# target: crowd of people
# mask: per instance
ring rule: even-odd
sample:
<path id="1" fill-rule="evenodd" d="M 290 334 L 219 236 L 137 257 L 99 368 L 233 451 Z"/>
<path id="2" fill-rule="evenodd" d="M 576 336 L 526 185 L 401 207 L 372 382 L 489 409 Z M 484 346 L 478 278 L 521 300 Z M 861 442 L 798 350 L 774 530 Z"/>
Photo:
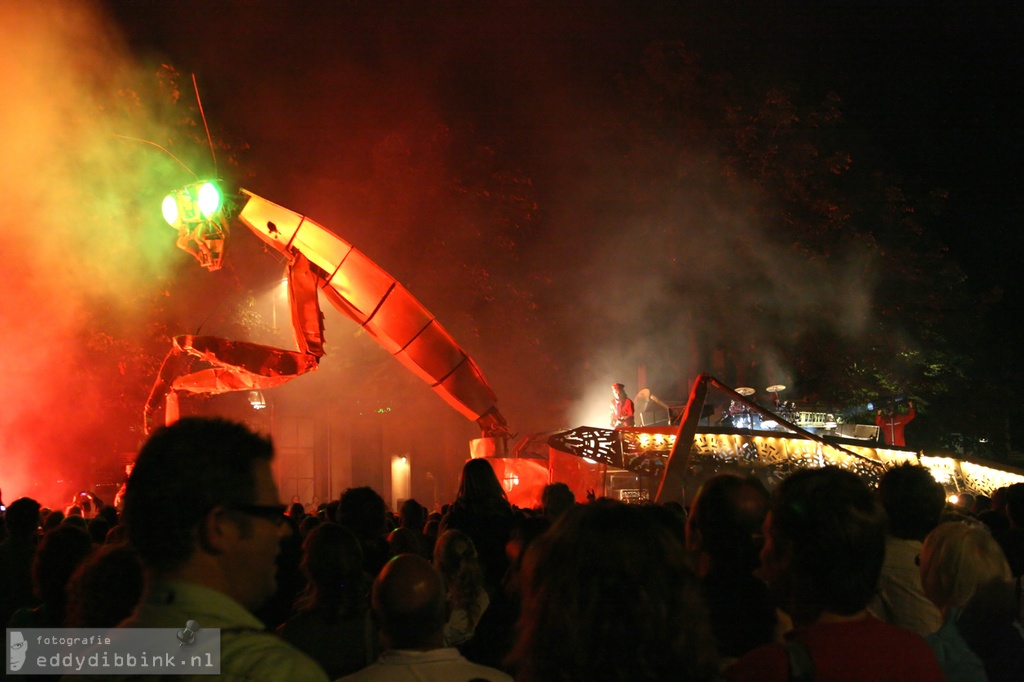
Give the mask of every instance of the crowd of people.
<path id="1" fill-rule="evenodd" d="M 910 464 L 889 469 L 875 488 L 838 467 L 798 470 L 769 491 L 758 478 L 723 472 L 707 479 L 690 505 L 627 504 L 606 498 L 578 501 L 563 483 L 548 485 L 536 510 L 513 507 L 486 459 L 465 462 L 455 500 L 434 512 L 409 499 L 393 511 L 371 487 L 351 487 L 336 500 L 311 510 L 281 504 L 271 471 L 272 443 L 244 426 L 224 420 L 191 417 L 155 431 L 140 451 L 124 493 L 123 514 L 104 506 L 89 520 L 77 511 L 49 511 L 27 497 L 11 503 L 4 518 L 5 535 L 0 545 L 0 619 L 10 627 L 180 627 L 190 620 L 221 630 L 221 678 L 233 680 L 471 681 L 637 680 L 1003 681 L 1024 681 L 1024 631 L 1021 627 L 1021 576 L 1024 572 L 1024 483 L 971 500 L 971 507 L 952 507 L 928 471 Z"/>

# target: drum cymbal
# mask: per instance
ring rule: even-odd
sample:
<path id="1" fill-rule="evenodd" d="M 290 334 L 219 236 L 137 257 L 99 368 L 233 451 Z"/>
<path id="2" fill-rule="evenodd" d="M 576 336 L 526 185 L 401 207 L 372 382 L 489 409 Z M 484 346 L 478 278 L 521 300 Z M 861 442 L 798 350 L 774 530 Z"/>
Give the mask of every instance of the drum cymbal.
<path id="1" fill-rule="evenodd" d="M 766 392 L 773 393 L 777 393 L 783 391 L 787 388 L 785 385 L 778 384 L 767 387 Z"/>
<path id="2" fill-rule="evenodd" d="M 740 387 L 735 389 L 736 393 L 744 397 L 752 395 L 756 392 L 754 388 L 746 387 Z"/>

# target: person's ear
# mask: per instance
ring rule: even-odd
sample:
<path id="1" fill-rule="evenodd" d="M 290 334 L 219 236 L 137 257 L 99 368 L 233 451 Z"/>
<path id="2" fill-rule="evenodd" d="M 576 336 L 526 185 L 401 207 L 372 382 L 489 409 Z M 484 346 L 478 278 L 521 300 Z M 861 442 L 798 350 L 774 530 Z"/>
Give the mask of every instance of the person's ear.
<path id="1" fill-rule="evenodd" d="M 237 535 L 237 523 L 230 518 L 228 510 L 219 506 L 210 510 L 201 521 L 199 527 L 199 548 L 209 554 L 214 555 L 222 555 L 229 547 L 233 540 Z"/>

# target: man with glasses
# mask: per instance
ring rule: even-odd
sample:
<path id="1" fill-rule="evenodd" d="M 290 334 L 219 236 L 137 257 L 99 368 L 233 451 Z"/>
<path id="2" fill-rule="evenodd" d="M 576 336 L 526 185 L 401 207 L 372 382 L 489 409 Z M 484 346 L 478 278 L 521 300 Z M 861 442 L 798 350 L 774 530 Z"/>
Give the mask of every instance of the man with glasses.
<path id="1" fill-rule="evenodd" d="M 253 614 L 275 591 L 276 560 L 281 540 L 290 532 L 270 467 L 273 451 L 272 442 L 241 425 L 221 419 L 187 418 L 155 431 L 140 451 L 126 488 L 123 518 L 131 544 L 138 548 L 147 572 L 147 590 L 140 603 L 121 627 L 181 627 L 194 620 L 203 628 L 221 628 L 221 674 L 224 679 L 269 680 L 327 680 L 326 675 L 312 659 L 270 633 Z"/>

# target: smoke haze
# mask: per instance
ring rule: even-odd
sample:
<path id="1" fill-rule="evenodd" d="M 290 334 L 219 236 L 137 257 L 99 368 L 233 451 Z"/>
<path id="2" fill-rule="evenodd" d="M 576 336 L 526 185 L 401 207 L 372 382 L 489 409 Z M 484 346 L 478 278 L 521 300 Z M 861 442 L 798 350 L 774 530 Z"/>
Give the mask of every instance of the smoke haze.
<path id="1" fill-rule="evenodd" d="M 0 280 L 5 294 L 0 298 L 0 353 L 8 362 L 2 380 L 4 405 L 0 412 L 0 469 L 8 502 L 21 494 L 35 494 L 48 504 L 57 490 L 106 452 L 89 451 L 95 435 L 106 429 L 108 396 L 80 370 L 97 350 L 91 327 L 102 318 L 112 333 L 129 320 L 145 323 L 132 302 L 159 283 L 170 267 L 171 243 L 150 239 L 137 217 L 140 203 L 151 191 L 149 183 L 167 176 L 164 160 L 139 161 L 138 153 L 114 134 L 135 134 L 159 140 L 158 113 L 142 98 L 134 99 L 125 92 L 139 67 L 125 52 L 117 33 L 85 4 L 13 2 L 0 5 L 0 30 L 4 67 L 0 72 L 0 127 L 3 131 L 0 179 L 4 198 L 3 243 L 0 247 Z"/>
<path id="2" fill-rule="evenodd" d="M 715 149 L 695 150 L 675 172 L 688 179 L 664 194 L 662 179 L 650 177 L 651 196 L 638 197 L 635 157 L 653 150 L 614 148 L 621 112 L 614 110 L 621 61 L 638 62 L 645 44 L 662 37 L 701 36 L 699 18 L 668 12 L 673 21 L 650 28 L 648 16 L 619 2 L 588 3 L 589 9 L 558 3 L 328 3 L 188 2 L 2 3 L 0 12 L 5 67 L 0 73 L 5 238 L 0 251 L 4 405 L 0 412 L 0 455 L 7 499 L 109 453 L 87 451 L 94 434 L 127 425 L 109 422 L 103 386 L 82 381 L 94 353 L 125 352 L 125 348 L 95 348 L 98 321 L 116 335 L 134 326 L 161 325 L 171 334 L 197 331 L 215 308 L 238 306 L 249 289 L 263 297 L 280 278 L 281 266 L 240 233 L 233 236 L 232 267 L 210 276 L 177 251 L 157 208 L 164 192 L 191 179 L 178 163 L 148 145 L 123 140 L 122 135 L 170 145 L 179 113 L 156 85 L 161 63 L 197 75 L 214 137 L 245 140 L 251 151 L 239 183 L 334 230 L 388 270 L 423 302 L 477 361 L 494 388 L 513 430 L 523 433 L 606 421 L 610 382 L 621 381 L 635 395 L 642 366 L 650 389 L 666 398 L 683 399 L 695 374 L 714 371 L 717 349 L 758 370 L 729 369 L 757 387 L 800 380 L 773 345 L 824 325 L 854 339 L 867 322 L 871 266 L 854 254 L 841 272 L 798 258 L 757 221 L 761 198 L 754 188 L 720 183 Z M 341 317 L 328 313 L 323 369 L 280 390 L 281 409 L 306 410 L 330 397 L 352 403 L 345 373 L 362 363 L 410 410 L 456 431 L 456 440 L 476 435 L 472 424 L 451 425 L 445 406 Z M 504 200 L 516 205 L 515 248 L 495 240 Z M 209 150 L 180 144 L 172 149 L 191 168 L 209 168 Z M 155 368 L 127 367 L 147 384 Z M 127 432 L 124 447 L 135 447 L 138 432 Z M 512 311 L 493 303 L 511 300 L 523 306 Z M 474 184 L 466 160 L 482 171 Z M 254 303 L 267 320 L 270 303 Z M 213 324 L 204 333 L 229 333 Z"/>

